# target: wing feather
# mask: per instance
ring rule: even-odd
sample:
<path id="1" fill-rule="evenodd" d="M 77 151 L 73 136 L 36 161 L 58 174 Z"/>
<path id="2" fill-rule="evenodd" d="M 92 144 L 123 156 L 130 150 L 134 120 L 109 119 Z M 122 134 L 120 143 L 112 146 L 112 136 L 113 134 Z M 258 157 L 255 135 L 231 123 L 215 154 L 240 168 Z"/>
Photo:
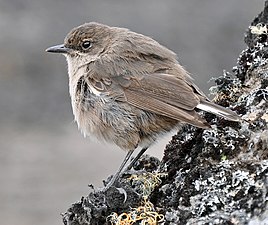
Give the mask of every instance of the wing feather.
<path id="1" fill-rule="evenodd" d="M 210 127 L 205 120 L 198 115 L 193 109 L 200 103 L 200 99 L 199 95 L 195 93 L 193 88 L 184 80 L 169 74 L 146 74 L 142 76 L 140 74 L 138 77 L 132 76 L 133 77 L 121 75 L 108 78 L 108 76 L 99 76 L 95 73 L 94 79 L 87 78 L 88 86 L 92 86 L 104 94 L 111 96 L 117 101 L 126 102 L 138 108 L 154 113 L 174 119 L 178 121 L 185 122 L 201 128 L 206 128 Z"/>
<path id="2" fill-rule="evenodd" d="M 133 91 L 128 89 L 126 90 L 125 91 L 125 96 L 128 103 L 138 108 L 154 113 L 168 117 L 179 121 L 188 123 L 201 128 L 208 128 L 210 127 L 205 120 L 198 115 L 195 111 L 189 111 L 178 108 L 175 107 L 159 100 L 154 98 L 153 97 L 144 95 L 143 93 L 138 91 Z"/>
<path id="3" fill-rule="evenodd" d="M 186 82 L 182 79 L 180 79 L 172 75 L 164 74 L 146 74 L 142 79 L 137 82 L 133 82 L 124 90 L 132 90 L 133 92 L 137 91 L 145 95 L 145 96 L 149 96 L 158 100 L 166 103 L 175 107 L 187 110 L 193 110 L 200 102 L 200 96 L 193 92 L 193 88 Z"/>

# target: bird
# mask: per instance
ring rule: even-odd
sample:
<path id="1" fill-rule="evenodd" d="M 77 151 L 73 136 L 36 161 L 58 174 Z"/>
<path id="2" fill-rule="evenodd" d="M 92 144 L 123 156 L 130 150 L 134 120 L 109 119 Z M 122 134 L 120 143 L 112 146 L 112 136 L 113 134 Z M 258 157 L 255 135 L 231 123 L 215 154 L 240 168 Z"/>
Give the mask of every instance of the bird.
<path id="1" fill-rule="evenodd" d="M 118 170 L 106 187 L 110 187 L 116 184 L 136 148 L 141 147 L 140 151 L 127 168 L 130 169 L 149 147 L 164 134 L 180 127 L 184 124 L 188 124 L 205 129 L 209 129 L 211 125 L 197 112 L 202 110 L 222 117 L 231 121 L 241 121 L 237 113 L 212 102 L 206 96 L 194 82 L 189 73 L 181 66 L 175 53 L 148 36 L 131 31 L 126 28 L 114 27 L 94 22 L 89 22 L 74 28 L 67 34 L 63 44 L 50 47 L 46 51 L 52 53 L 60 53 L 65 56 L 68 64 L 69 88 L 73 113 L 79 129 L 86 136 L 93 135 L 99 139 L 115 144 L 127 152 L 125 157 Z"/>

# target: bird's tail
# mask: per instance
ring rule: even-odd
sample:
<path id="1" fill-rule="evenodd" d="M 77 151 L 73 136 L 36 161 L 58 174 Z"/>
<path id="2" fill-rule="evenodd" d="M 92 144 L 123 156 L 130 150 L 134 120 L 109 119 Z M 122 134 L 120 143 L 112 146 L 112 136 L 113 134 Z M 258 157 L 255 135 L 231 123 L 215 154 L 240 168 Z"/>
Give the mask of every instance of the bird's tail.
<path id="1" fill-rule="evenodd" d="M 196 107 L 197 108 L 216 115 L 221 116 L 228 120 L 233 121 L 240 121 L 241 119 L 237 114 L 237 113 L 229 109 L 223 107 L 214 103 L 204 100 L 205 101 L 201 101 Z"/>

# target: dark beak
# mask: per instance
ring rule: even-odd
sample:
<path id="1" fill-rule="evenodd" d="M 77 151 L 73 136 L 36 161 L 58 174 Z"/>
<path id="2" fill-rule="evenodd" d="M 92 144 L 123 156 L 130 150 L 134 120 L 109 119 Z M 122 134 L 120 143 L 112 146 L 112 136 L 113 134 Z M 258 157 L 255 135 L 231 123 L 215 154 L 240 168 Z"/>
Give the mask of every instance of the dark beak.
<path id="1" fill-rule="evenodd" d="M 46 52 L 55 53 L 67 53 L 71 50 L 68 48 L 67 48 L 62 44 L 60 45 L 58 45 L 50 47 L 46 49 Z"/>

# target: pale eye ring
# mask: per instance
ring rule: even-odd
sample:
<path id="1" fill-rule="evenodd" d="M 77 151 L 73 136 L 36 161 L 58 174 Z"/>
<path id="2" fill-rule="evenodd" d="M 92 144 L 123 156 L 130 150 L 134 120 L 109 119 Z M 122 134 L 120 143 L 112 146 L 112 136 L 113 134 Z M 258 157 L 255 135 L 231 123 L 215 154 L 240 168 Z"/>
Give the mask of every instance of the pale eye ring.
<path id="1" fill-rule="evenodd" d="M 81 47 L 84 49 L 82 50 L 87 50 L 92 47 L 92 42 L 89 40 L 84 40 L 81 45 Z"/>

